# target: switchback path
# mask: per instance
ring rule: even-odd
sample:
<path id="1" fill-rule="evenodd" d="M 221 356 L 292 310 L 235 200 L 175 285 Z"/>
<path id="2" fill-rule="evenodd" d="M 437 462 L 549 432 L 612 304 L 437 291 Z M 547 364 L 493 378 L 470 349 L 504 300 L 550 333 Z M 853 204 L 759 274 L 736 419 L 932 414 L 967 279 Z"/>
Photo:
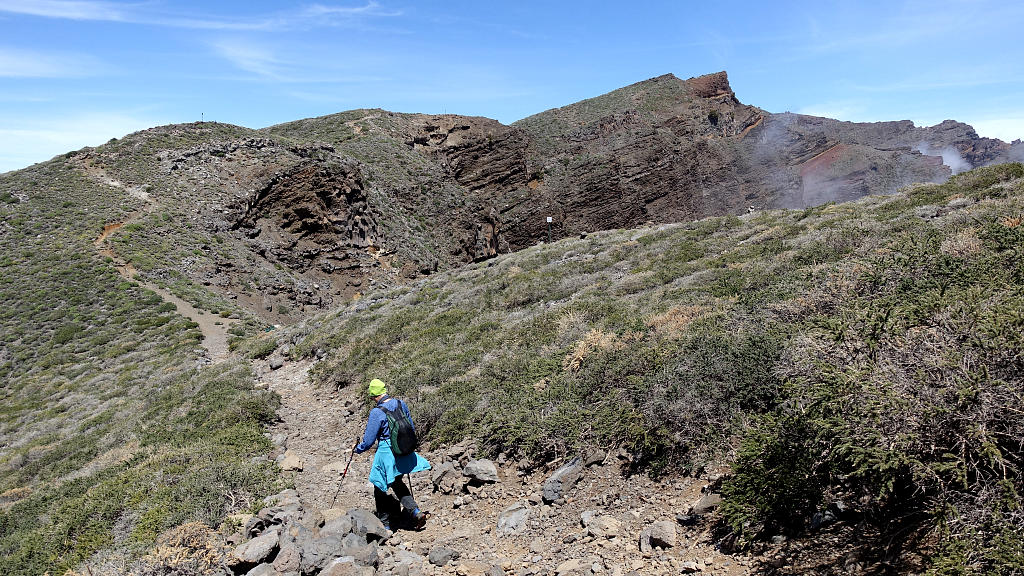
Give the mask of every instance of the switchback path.
<path id="1" fill-rule="evenodd" d="M 129 186 L 110 177 L 100 168 L 91 165 L 85 168 L 85 173 L 98 182 L 102 184 L 123 190 L 134 197 L 146 202 L 146 206 L 132 214 L 126 221 L 109 223 L 105 225 L 93 244 L 100 255 L 111 259 L 121 276 L 138 283 L 145 288 L 154 292 L 165 301 L 173 304 L 179 313 L 197 324 L 203 336 L 202 345 L 207 351 L 212 363 L 220 362 L 230 357 L 228 345 L 228 330 L 236 320 L 225 318 L 199 310 L 189 303 L 153 283 L 142 281 L 137 277 L 137 270 L 128 262 L 115 253 L 109 243 L 109 238 L 124 226 L 140 218 L 152 209 L 152 200 L 148 193 L 137 187 Z"/>

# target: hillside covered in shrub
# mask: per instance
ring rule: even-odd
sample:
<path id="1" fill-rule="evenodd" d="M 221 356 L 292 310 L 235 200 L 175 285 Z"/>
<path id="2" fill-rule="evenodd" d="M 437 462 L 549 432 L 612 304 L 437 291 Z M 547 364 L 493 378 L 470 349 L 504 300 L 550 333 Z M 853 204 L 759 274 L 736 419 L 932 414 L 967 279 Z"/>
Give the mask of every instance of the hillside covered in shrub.
<path id="1" fill-rule="evenodd" d="M 214 366 L 205 365 L 195 323 L 181 316 L 155 293 L 119 275 L 111 260 L 98 254 L 92 242 L 105 223 L 122 220 L 136 201 L 123 191 L 98 184 L 57 161 L 0 176 L 0 520 L 0 573 L 14 575 L 62 574 L 95 555 L 108 556 L 113 566 L 148 549 L 161 532 L 193 519 L 216 524 L 226 515 L 251 506 L 280 483 L 272 463 L 249 460 L 270 447 L 262 428 L 274 415 L 278 399 L 265 391 L 255 390 L 250 364 L 236 360 Z"/>
<path id="2" fill-rule="evenodd" d="M 192 521 L 217 526 L 229 514 L 250 509 L 286 483 L 267 455 L 278 398 L 257 384 L 252 365 L 241 358 L 210 364 L 197 327 L 142 283 L 123 278 L 115 260 L 99 252 L 97 236 L 108 224 L 130 222 L 109 242 L 122 259 L 137 264 L 143 279 L 171 289 L 217 317 L 241 316 L 233 348 L 243 357 L 262 357 L 288 343 L 292 359 L 317 358 L 312 372 L 322 388 L 361 386 L 369 376 L 383 378 L 415 407 L 417 423 L 432 447 L 474 438 L 483 451 L 536 466 L 592 448 L 625 448 L 632 473 L 668 478 L 731 465 L 716 535 L 724 550 L 757 550 L 767 538 L 788 537 L 793 570 L 828 572 L 851 550 L 894 573 L 1021 574 L 1024 518 L 1020 505 L 1024 399 L 1021 377 L 1024 318 L 1024 165 L 1008 164 L 983 168 L 893 194 L 799 210 L 772 210 L 641 228 L 580 234 L 385 288 L 364 285 L 351 303 L 266 334 L 253 300 L 232 300 L 186 275 L 167 271 L 208 258 L 226 270 L 233 257 L 228 231 L 183 217 L 192 198 L 176 187 L 134 188 L 104 182 L 112 175 L 133 184 L 126 168 L 101 172 L 60 159 L 0 177 L 0 442 L 0 572 L 14 574 L 64 573 L 84 560 L 115 565 L 140 558 L 167 529 Z"/>
<path id="3" fill-rule="evenodd" d="M 740 549 L 772 536 L 811 536 L 823 517 L 839 518 L 843 542 L 901 573 L 926 568 L 937 574 L 1021 573 L 1024 515 L 1020 505 L 1024 399 L 1021 377 L 1024 313 L 1024 166 L 1012 163 L 959 174 L 943 185 L 918 185 L 895 195 L 793 211 L 770 211 L 634 230 L 608 231 L 531 248 L 385 292 L 375 292 L 334 313 L 308 321 L 292 332 L 293 355 L 323 357 L 314 369 L 322 386 L 356 386 L 372 375 L 386 380 L 418 407 L 417 418 L 433 443 L 452 443 L 471 435 L 492 453 L 539 463 L 595 446 L 623 446 L 632 454 L 634 470 L 669 475 L 691 472 L 721 460 L 733 462 L 720 528 L 723 545 Z M 843 546 L 811 538 L 800 555 L 835 561 Z"/>

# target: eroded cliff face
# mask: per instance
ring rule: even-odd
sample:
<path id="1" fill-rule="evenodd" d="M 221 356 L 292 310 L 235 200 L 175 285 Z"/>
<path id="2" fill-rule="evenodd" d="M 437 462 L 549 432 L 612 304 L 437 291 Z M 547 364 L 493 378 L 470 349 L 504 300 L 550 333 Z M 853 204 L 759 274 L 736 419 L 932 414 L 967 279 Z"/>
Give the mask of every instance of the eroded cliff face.
<path id="1" fill-rule="evenodd" d="M 480 261 L 511 250 L 503 234 L 499 205 L 505 193 L 526 188 L 530 185 L 527 164 L 528 137 L 525 132 L 486 118 L 446 115 L 442 116 L 417 116 L 409 128 L 411 136 L 405 143 L 435 162 L 466 191 L 467 212 L 453 215 L 453 221 L 459 222 L 461 231 L 461 257 L 466 260 Z"/>
<path id="2" fill-rule="evenodd" d="M 768 208 L 795 208 L 892 192 L 914 182 L 940 182 L 957 170 L 1012 159 L 1011 145 L 979 136 L 968 126 L 951 121 L 929 128 L 917 128 L 909 121 L 860 124 L 793 114 L 774 114 L 741 103 L 731 89 L 725 72 L 684 80 L 668 74 L 592 99 L 516 122 L 531 136 L 531 164 L 539 164 L 544 177 L 537 193 L 508 212 L 510 245 L 517 248 L 543 237 L 543 214 L 555 216 L 559 236 L 612 227 L 627 227 L 649 222 L 669 222 Z"/>
<path id="3" fill-rule="evenodd" d="M 182 202 L 187 213 L 192 213 L 188 228 L 214 235 L 220 245 L 202 247 L 211 257 L 185 261 L 176 271 L 262 312 L 268 319 L 288 321 L 349 299 L 392 271 L 390 256 L 394 252 L 380 223 L 383 217 L 370 196 L 370 189 L 357 162 L 340 155 L 331 145 L 288 145 L 270 138 L 245 138 L 163 150 L 156 155 L 160 165 L 149 176 L 155 184 L 157 207 Z M 138 135 L 140 139 L 158 139 L 163 131 L 178 132 L 180 126 Z"/>

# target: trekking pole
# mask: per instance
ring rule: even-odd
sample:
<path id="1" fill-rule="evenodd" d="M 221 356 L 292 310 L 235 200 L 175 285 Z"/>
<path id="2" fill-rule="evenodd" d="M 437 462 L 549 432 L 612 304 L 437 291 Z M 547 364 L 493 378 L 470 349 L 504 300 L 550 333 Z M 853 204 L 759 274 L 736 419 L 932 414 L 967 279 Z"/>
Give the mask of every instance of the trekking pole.
<path id="1" fill-rule="evenodd" d="M 345 478 L 356 453 L 355 450 L 356 446 L 354 445 L 351 451 L 348 461 L 344 470 L 340 481 L 337 489 L 332 500 L 331 508 L 333 509 L 336 502 L 336 499 L 339 494 Z"/>

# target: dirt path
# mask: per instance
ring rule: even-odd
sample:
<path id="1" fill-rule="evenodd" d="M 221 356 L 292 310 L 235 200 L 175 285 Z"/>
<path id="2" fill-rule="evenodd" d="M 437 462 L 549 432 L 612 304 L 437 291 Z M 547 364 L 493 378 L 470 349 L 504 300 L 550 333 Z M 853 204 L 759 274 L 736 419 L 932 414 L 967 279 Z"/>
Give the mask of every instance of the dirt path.
<path id="1" fill-rule="evenodd" d="M 178 313 L 195 322 L 203 335 L 202 346 L 208 351 L 211 361 L 216 362 L 222 361 L 228 358 L 230 354 L 228 346 L 228 330 L 236 320 L 225 318 L 198 310 L 194 306 L 155 284 L 139 280 L 135 268 L 128 262 L 116 255 L 106 242 L 107 238 L 126 223 L 117 223 L 104 226 L 104 230 L 94 243 L 101 255 L 110 258 L 119 272 L 124 278 L 138 283 L 145 288 L 154 292 L 167 302 L 174 304 Z"/>
<path id="2" fill-rule="evenodd" d="M 147 202 L 143 208 L 137 211 L 124 221 L 105 224 L 101 232 L 94 241 L 94 246 L 100 255 L 111 259 L 121 276 L 137 283 L 160 296 L 165 301 L 174 304 L 178 313 L 188 318 L 197 324 L 203 336 L 202 345 L 207 351 L 212 362 L 221 362 L 230 356 L 228 345 L 228 330 L 236 320 L 224 318 L 198 310 L 194 306 L 155 284 L 138 280 L 137 270 L 127 261 L 117 255 L 110 246 L 108 239 L 124 226 L 139 219 L 153 209 L 153 201 L 149 194 L 139 187 L 126 185 L 110 177 L 100 168 L 89 165 L 84 167 L 85 173 L 95 180 L 103 184 L 124 190 L 134 197 Z"/>

